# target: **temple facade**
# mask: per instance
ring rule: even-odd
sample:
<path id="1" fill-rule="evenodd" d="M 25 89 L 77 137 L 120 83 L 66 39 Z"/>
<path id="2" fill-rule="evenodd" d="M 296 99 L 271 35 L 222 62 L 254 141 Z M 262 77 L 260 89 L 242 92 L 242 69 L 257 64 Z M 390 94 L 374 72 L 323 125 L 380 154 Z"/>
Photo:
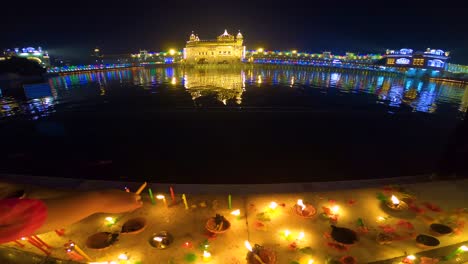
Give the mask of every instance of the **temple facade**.
<path id="1" fill-rule="evenodd" d="M 231 35 L 225 29 L 225 32 L 214 40 L 200 40 L 200 38 L 192 32 L 184 50 L 184 60 L 186 64 L 232 64 L 239 63 L 245 58 L 245 46 L 243 46 L 243 42 L 244 38 L 240 32 L 235 36 Z"/>

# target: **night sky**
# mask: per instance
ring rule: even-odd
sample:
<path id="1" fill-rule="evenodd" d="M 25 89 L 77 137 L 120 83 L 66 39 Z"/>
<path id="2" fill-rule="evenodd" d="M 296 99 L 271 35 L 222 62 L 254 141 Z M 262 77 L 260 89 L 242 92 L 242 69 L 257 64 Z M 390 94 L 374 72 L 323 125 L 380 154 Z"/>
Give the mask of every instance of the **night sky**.
<path id="1" fill-rule="evenodd" d="M 468 9 L 465 5 L 443 1 L 399 1 L 374 1 L 370 2 L 348 1 L 337 2 L 333 1 L 236 1 L 232 0 L 220 1 L 193 0 L 157 1 L 125 1 L 125 5 L 118 1 L 94 1 L 67 1 L 55 2 L 47 1 L 25 2 L 11 1 L 1 4 L 0 22 L 2 26 L 0 42 L 0 48 L 10 48 L 28 46 L 41 46 L 49 51 L 51 55 L 75 58 L 86 55 L 96 46 L 100 47 L 104 54 L 137 52 L 140 48 L 155 51 L 166 50 L 173 47 L 181 49 L 193 29 L 202 39 L 214 38 L 227 28 L 230 33 L 236 33 L 240 29 L 245 36 L 247 48 L 252 49 L 260 47 L 277 50 L 296 49 L 302 51 L 314 52 L 331 51 L 339 54 L 349 51 L 360 53 L 382 53 L 387 49 L 411 48 L 415 50 L 424 50 L 429 47 L 452 51 L 450 62 L 468 64 Z"/>

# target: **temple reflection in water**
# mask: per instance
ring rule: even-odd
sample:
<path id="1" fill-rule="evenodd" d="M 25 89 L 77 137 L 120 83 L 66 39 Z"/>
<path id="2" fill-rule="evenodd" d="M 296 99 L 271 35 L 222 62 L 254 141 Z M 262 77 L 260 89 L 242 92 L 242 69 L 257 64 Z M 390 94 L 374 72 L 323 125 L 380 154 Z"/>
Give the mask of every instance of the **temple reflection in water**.
<path id="1" fill-rule="evenodd" d="M 78 108 L 89 105 L 94 106 L 105 104 L 120 110 L 134 111 L 132 103 L 138 102 L 139 107 L 158 111 L 162 105 L 166 108 L 231 107 L 281 109 L 309 109 L 313 111 L 342 111 L 346 109 L 365 109 L 370 113 L 383 110 L 392 113 L 414 111 L 449 116 L 457 115 L 466 111 L 468 107 L 468 91 L 466 85 L 412 78 L 392 73 L 365 71 L 339 70 L 264 66 L 260 67 L 241 66 L 237 67 L 167 67 L 137 68 L 69 74 L 48 79 L 49 90 L 37 94 L 38 89 L 25 90 L 21 87 L 15 88 L 0 83 L 0 117 L 25 115 L 34 120 L 71 107 Z M 120 104 L 106 104 L 114 100 Z"/>
<path id="2" fill-rule="evenodd" d="M 245 74 L 244 70 L 214 69 L 199 69 L 189 68 L 184 73 L 184 86 L 190 94 L 194 102 L 198 105 L 202 106 L 204 101 L 214 99 L 226 105 L 231 102 L 240 105 L 242 102 L 242 95 L 245 90 Z"/>

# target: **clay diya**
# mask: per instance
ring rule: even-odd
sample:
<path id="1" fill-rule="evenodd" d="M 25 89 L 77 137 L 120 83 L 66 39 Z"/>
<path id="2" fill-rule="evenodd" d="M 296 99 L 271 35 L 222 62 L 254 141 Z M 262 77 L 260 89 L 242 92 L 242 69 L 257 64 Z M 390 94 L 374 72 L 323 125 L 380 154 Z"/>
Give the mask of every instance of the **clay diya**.
<path id="1" fill-rule="evenodd" d="M 250 264 L 275 264 L 277 260 L 276 253 L 272 250 L 259 245 L 255 244 L 253 250 L 248 252 L 247 257 L 247 263 Z"/>
<path id="2" fill-rule="evenodd" d="M 3 199 L 15 198 L 22 199 L 26 197 L 26 193 L 25 190 L 21 189 L 16 189 L 18 190 L 14 190 L 8 193 L 7 193 L 5 197 L 0 197 Z"/>
<path id="3" fill-rule="evenodd" d="M 394 236 L 392 234 L 386 233 L 378 233 L 376 238 L 377 242 L 381 245 L 389 244 L 393 242 Z"/>
<path id="4" fill-rule="evenodd" d="M 108 232 L 100 232 L 88 237 L 88 238 L 86 242 L 86 246 L 91 249 L 104 249 L 110 246 L 116 242 L 119 235 L 120 234 L 115 234 Z"/>
<path id="5" fill-rule="evenodd" d="M 142 217 L 136 217 L 138 218 L 133 218 L 126 221 L 122 227 L 121 232 L 121 234 L 136 234 L 142 232 L 146 227 L 146 223 L 147 225 L 146 219 Z"/>
<path id="6" fill-rule="evenodd" d="M 438 246 L 440 243 L 440 242 L 437 238 L 430 236 L 421 234 L 416 237 L 416 242 L 419 247 L 424 248 L 429 248 Z"/>
<path id="7" fill-rule="evenodd" d="M 224 233 L 229 229 L 231 224 L 230 223 L 224 216 L 217 214 L 215 215 L 217 216 L 208 219 L 207 223 L 206 223 L 205 227 L 209 232 L 218 234 L 223 233 Z"/>
<path id="8" fill-rule="evenodd" d="M 333 225 L 331 225 L 332 229 L 331 236 L 336 242 L 346 245 L 351 245 L 358 241 L 358 238 L 356 232 L 352 230 L 347 228 L 337 227 Z"/>
<path id="9" fill-rule="evenodd" d="M 173 236 L 169 233 L 166 231 L 162 231 L 160 232 L 152 235 L 149 240 L 150 245 L 158 249 L 166 249 L 173 241 Z"/>
<path id="10" fill-rule="evenodd" d="M 408 208 L 408 204 L 405 202 L 400 200 L 396 197 L 393 195 L 392 195 L 390 200 L 387 201 L 386 204 L 389 208 L 396 211 L 400 211 L 407 210 Z"/>
<path id="11" fill-rule="evenodd" d="M 453 231 L 454 230 L 450 227 L 446 225 L 435 223 L 433 224 L 431 224 L 430 227 L 431 234 L 436 235 L 434 236 L 439 236 L 451 234 Z"/>
<path id="12" fill-rule="evenodd" d="M 294 205 L 293 209 L 296 214 L 302 217 L 306 218 L 310 218 L 314 216 L 316 214 L 316 210 L 311 204 L 307 203 L 303 204 L 302 200 L 298 200 L 298 203 Z"/>

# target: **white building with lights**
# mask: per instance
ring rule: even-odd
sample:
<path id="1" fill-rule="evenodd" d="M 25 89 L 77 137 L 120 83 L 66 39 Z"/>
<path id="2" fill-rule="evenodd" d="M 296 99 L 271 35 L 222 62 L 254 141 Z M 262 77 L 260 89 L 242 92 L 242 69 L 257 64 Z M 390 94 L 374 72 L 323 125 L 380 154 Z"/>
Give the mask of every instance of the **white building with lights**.
<path id="1" fill-rule="evenodd" d="M 3 60 L 8 59 L 14 56 L 24 58 L 38 62 L 41 66 L 45 67 L 49 67 L 50 65 L 50 59 L 47 51 L 42 50 L 41 46 L 36 49 L 32 47 L 28 47 L 26 48 L 21 48 L 23 49 L 16 48 L 12 50 L 8 49 L 4 51 L 4 53 L 2 57 L 0 57 L 0 60 Z"/>
<path id="2" fill-rule="evenodd" d="M 432 49 L 428 48 L 427 50 L 423 52 L 419 51 L 413 52 L 413 49 L 406 49 L 395 50 L 387 50 L 385 55 L 386 59 L 386 66 L 409 68 L 420 68 L 438 70 L 442 71 L 446 69 L 450 53 L 439 49 Z"/>

